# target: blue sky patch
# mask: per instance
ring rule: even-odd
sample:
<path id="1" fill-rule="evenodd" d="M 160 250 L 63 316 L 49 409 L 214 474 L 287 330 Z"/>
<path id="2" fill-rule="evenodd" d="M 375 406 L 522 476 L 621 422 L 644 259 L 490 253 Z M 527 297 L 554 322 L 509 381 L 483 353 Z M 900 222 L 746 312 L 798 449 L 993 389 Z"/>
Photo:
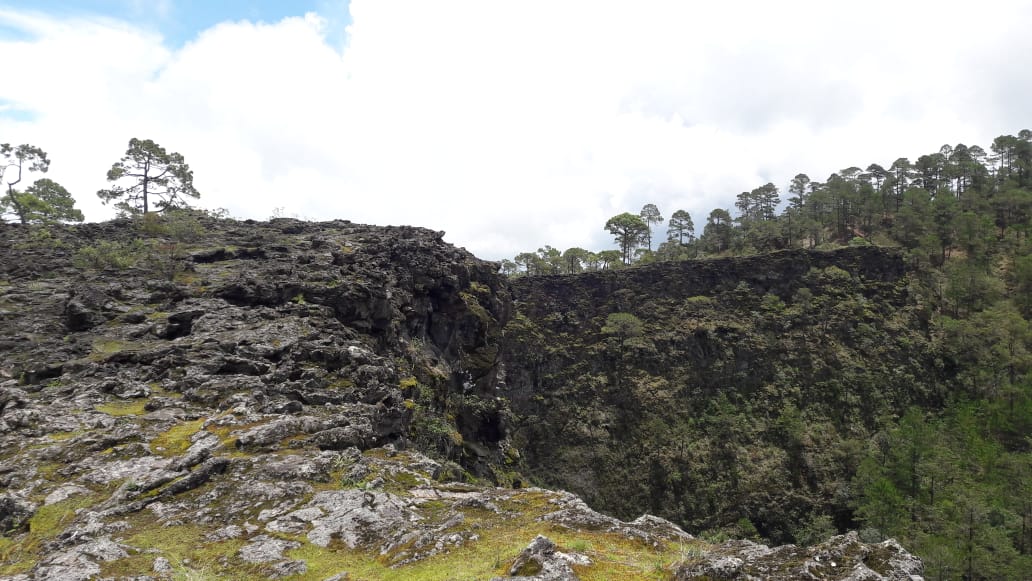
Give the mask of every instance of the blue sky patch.
<path id="1" fill-rule="evenodd" d="M 0 20 L 0 41 L 12 42 L 27 41 L 33 40 L 34 36 L 31 34 L 19 28 L 7 24 Z"/>
<path id="2" fill-rule="evenodd" d="M 86 18 L 99 16 L 120 20 L 158 32 L 165 40 L 166 46 L 175 49 L 194 39 L 203 31 L 221 22 L 246 20 L 254 22 L 274 23 L 288 17 L 301 16 L 309 12 L 317 13 L 328 21 L 330 30 L 328 35 L 331 40 L 343 39 L 343 29 L 350 23 L 349 2 L 345 0 L 296 0 L 289 2 L 281 0 L 40 0 L 8 2 L 0 1 L 0 8 L 26 10 L 55 17 Z M 31 38 L 25 32 L 0 22 L 0 40 L 19 40 Z"/>
<path id="3" fill-rule="evenodd" d="M 0 98 L 0 118 L 3 118 L 20 122 L 31 122 L 35 120 L 38 115 L 30 109 L 20 108 L 6 100 Z"/>

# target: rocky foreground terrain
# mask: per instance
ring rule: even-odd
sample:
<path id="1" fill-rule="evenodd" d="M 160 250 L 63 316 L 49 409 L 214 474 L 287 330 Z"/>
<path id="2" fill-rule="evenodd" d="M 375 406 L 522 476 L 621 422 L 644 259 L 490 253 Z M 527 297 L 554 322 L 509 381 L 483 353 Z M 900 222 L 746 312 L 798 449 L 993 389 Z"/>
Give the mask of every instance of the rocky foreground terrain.
<path id="1" fill-rule="evenodd" d="M 442 241 L 443 234 L 418 228 L 371 227 L 339 221 L 316 224 L 284 219 L 261 223 L 198 219 L 201 229 L 187 238 L 143 233 L 130 221 L 47 227 L 0 226 L 0 579 L 494 579 L 920 579 L 922 563 L 893 541 L 863 544 L 853 532 L 810 547 L 770 547 L 743 540 L 716 544 L 694 537 L 666 520 L 646 515 L 627 523 L 596 512 L 571 493 L 534 488 L 512 434 L 514 419 L 505 377 L 527 377 L 512 353 L 503 353 L 505 325 L 523 316 L 498 268 Z M 534 442 L 536 456 L 547 457 L 548 442 Z"/>

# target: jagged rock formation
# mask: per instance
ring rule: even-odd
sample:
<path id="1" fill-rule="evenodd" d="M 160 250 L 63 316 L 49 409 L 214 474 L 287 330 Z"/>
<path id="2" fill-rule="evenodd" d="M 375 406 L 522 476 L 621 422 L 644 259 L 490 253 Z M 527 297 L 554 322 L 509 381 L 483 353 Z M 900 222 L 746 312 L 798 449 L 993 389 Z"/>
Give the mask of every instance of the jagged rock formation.
<path id="1" fill-rule="evenodd" d="M 516 315 L 507 284 L 495 267 L 441 241 L 441 233 L 415 228 L 379 228 L 340 221 L 316 224 L 280 219 L 266 223 L 203 220 L 204 233 L 177 249 L 158 239 L 145 251 L 131 242 L 140 235 L 129 221 L 43 229 L 0 224 L 0 573 L 0 579 L 162 579 L 189 575 L 222 578 L 374 579 L 379 578 L 478 578 L 551 572 L 564 579 L 601 571 L 613 578 L 644 578 L 660 570 L 671 576 L 692 574 L 698 557 L 723 551 L 654 516 L 625 522 L 597 513 L 573 494 L 522 487 L 520 451 L 513 447 L 512 430 L 518 427 L 505 394 L 531 370 L 503 351 L 502 330 Z M 109 252 L 134 253 L 135 266 L 104 270 L 74 266 L 77 253 L 110 243 Z M 899 569 L 868 562 L 868 567 L 886 576 Z M 538 535 L 547 536 L 524 556 L 521 552 Z M 784 562 L 804 556 L 786 552 Z"/>
<path id="2" fill-rule="evenodd" d="M 891 539 L 874 545 L 860 542 L 855 531 L 844 535 L 836 536 L 821 544 L 805 548 L 789 545 L 773 548 L 747 541 L 734 541 L 694 558 L 688 558 L 677 566 L 675 577 L 678 581 L 697 579 L 762 579 L 770 581 L 791 581 L 801 579 L 837 579 L 855 581 L 910 581 L 921 578 L 922 564 Z"/>

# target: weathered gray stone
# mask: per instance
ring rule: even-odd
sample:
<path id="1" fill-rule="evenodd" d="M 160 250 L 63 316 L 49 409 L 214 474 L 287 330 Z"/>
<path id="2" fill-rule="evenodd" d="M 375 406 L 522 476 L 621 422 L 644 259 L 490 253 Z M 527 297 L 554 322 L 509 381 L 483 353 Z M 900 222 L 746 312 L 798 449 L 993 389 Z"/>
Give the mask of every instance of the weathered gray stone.
<path id="1" fill-rule="evenodd" d="M 821 544 L 804 548 L 788 545 L 772 548 L 746 541 L 731 541 L 715 548 L 699 558 L 694 558 L 678 567 L 675 573 L 676 580 L 707 579 L 767 579 L 771 581 L 792 581 L 798 579 L 823 579 L 831 581 L 915 581 L 922 579 L 923 567 L 921 560 L 907 552 L 892 539 L 873 546 L 860 542 L 855 531 L 843 535 L 835 536 Z M 879 563 L 880 571 L 873 570 L 873 563 Z"/>
<path id="2" fill-rule="evenodd" d="M 49 493 L 45 498 L 44 505 L 48 506 L 65 500 L 75 495 L 89 493 L 90 489 L 74 484 L 67 484 L 69 485 L 64 485 Z"/>
<path id="3" fill-rule="evenodd" d="M 100 573 L 100 567 L 97 561 L 111 561 L 124 558 L 129 555 L 122 546 L 108 538 L 103 538 L 88 540 L 82 544 L 74 545 L 51 555 L 33 570 L 33 578 L 50 581 L 83 581 L 91 579 Z"/>
<path id="4" fill-rule="evenodd" d="M 173 482 L 161 491 L 161 496 L 165 498 L 191 490 L 205 483 L 215 475 L 223 473 L 230 464 L 230 460 L 224 457 L 214 457 L 207 460 L 191 472 L 181 479 Z"/>
<path id="5" fill-rule="evenodd" d="M 212 542 L 217 542 L 240 537 L 244 535 L 244 531 L 239 525 L 229 525 L 206 535 L 206 539 Z"/>
<path id="6" fill-rule="evenodd" d="M 398 530 L 409 527 L 414 519 L 419 518 L 409 508 L 404 500 L 390 493 L 355 490 L 318 492 L 308 506 L 320 508 L 325 516 L 311 521 L 312 529 L 307 536 L 310 542 L 325 548 L 334 537 L 338 539 L 350 548 L 357 548 L 372 539 L 385 539 Z"/>
<path id="7" fill-rule="evenodd" d="M 273 459 L 260 465 L 260 469 L 265 476 L 274 480 L 299 479 L 309 481 L 326 482 L 329 478 L 329 474 L 333 467 L 335 462 L 339 461 L 342 455 L 329 451 L 325 451 L 313 456 L 303 456 L 294 454 Z"/>
<path id="8" fill-rule="evenodd" d="M 312 486 L 302 481 L 281 482 L 253 481 L 242 483 L 238 489 L 238 496 L 252 502 L 278 500 L 286 498 L 296 498 L 312 492 Z"/>
<path id="9" fill-rule="evenodd" d="M 152 569 L 155 573 L 163 574 L 166 573 L 171 573 L 173 569 L 168 559 L 164 557 L 156 557 L 153 564 Z"/>
<path id="10" fill-rule="evenodd" d="M 685 541 L 694 538 L 675 525 L 664 519 L 650 515 L 645 515 L 630 523 L 625 523 L 615 518 L 593 511 L 581 498 L 569 493 L 561 493 L 559 498 L 553 501 L 559 510 L 542 516 L 540 520 L 554 523 L 575 530 L 595 530 L 621 534 L 630 538 L 635 538 L 652 545 L 656 546 L 661 542 L 677 540 Z"/>
<path id="11" fill-rule="evenodd" d="M 211 454 L 216 449 L 221 445 L 220 439 L 216 435 L 206 432 L 198 432 L 198 436 L 184 454 L 170 464 L 169 469 L 177 471 L 188 469 L 206 460 Z"/>
<path id="12" fill-rule="evenodd" d="M 0 388 L 0 416 L 2 416 L 5 410 L 24 406 L 28 400 L 28 395 L 24 390 L 12 386 Z"/>
<path id="13" fill-rule="evenodd" d="M 112 393 L 118 397 L 123 399 L 144 398 L 149 397 L 151 393 L 149 386 L 141 383 L 129 383 L 115 389 Z"/>
<path id="14" fill-rule="evenodd" d="M 307 572 L 307 564 L 302 560 L 293 560 L 289 561 L 284 561 L 276 564 L 271 567 L 268 577 L 271 579 L 277 579 L 297 575 L 301 575 Z"/>
<path id="15" fill-rule="evenodd" d="M 249 544 L 240 549 L 239 554 L 240 558 L 245 561 L 251 563 L 268 563 L 284 560 L 284 551 L 300 547 L 300 543 L 276 538 L 265 535 L 260 535 L 251 539 Z"/>
<path id="16" fill-rule="evenodd" d="M 73 289 L 69 295 L 63 309 L 64 325 L 68 331 L 77 332 L 87 331 L 108 320 L 112 302 L 111 298 L 98 289 L 88 286 L 81 285 Z"/>
<path id="17" fill-rule="evenodd" d="M 364 449 L 371 447 L 375 439 L 370 428 L 366 426 L 345 426 L 322 431 L 313 436 L 313 441 L 320 449 L 329 450 L 341 450 L 353 447 Z"/>
<path id="18" fill-rule="evenodd" d="M 107 484 L 114 481 L 124 480 L 128 481 L 139 482 L 150 480 L 154 474 L 164 471 L 171 462 L 171 459 L 154 456 L 145 456 L 145 457 L 114 461 L 105 463 L 98 466 L 83 477 L 84 481 L 100 484 Z"/>
<path id="19" fill-rule="evenodd" d="M 307 433 L 314 430 L 319 426 L 319 422 L 311 418 L 295 418 L 291 417 L 273 421 L 267 424 L 253 428 L 239 435 L 237 439 L 237 445 L 242 448 L 249 447 L 261 447 L 276 443 L 299 433 Z"/>
<path id="20" fill-rule="evenodd" d="M 509 577 L 523 580 L 546 581 L 575 581 L 579 579 L 573 570 L 567 557 L 556 550 L 556 544 L 546 537 L 538 535 L 516 558 L 509 569 Z"/>
<path id="21" fill-rule="evenodd" d="M 266 529 L 270 531 L 291 534 L 300 534 L 308 530 L 312 522 L 324 516 L 324 511 L 318 507 L 307 507 L 290 513 L 271 521 L 266 525 Z"/>

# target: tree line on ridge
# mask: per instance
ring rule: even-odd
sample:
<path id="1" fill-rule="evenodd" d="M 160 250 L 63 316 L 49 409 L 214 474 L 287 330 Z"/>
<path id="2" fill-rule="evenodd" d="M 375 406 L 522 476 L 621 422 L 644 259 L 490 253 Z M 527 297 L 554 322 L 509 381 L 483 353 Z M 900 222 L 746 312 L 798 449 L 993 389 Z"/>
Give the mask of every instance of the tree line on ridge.
<path id="1" fill-rule="evenodd" d="M 1012 245 L 1025 235 L 1032 206 L 1032 131 L 1022 130 L 1016 135 L 997 136 L 987 151 L 978 145 L 943 145 L 938 151 L 921 156 L 915 161 L 900 157 L 886 167 L 874 162 L 862 169 L 854 165 L 833 173 L 821 183 L 800 172 L 787 186 L 788 197 L 783 207 L 780 189 L 771 182 L 736 195 L 734 216 L 728 208 L 716 208 L 709 213 L 698 238 L 691 215 L 686 210 L 675 210 L 667 222 L 666 240 L 654 246 L 656 231 L 664 219 L 655 203 L 646 204 L 638 214 L 622 213 L 609 219 L 603 227 L 613 236 L 616 249 L 593 251 L 575 247 L 562 251 L 546 244 L 535 252 L 522 252 L 500 263 L 504 275 L 572 274 L 654 262 L 757 253 L 790 248 L 824 248 L 848 244 L 899 245 L 913 252 L 913 259 L 941 266 L 957 251 L 968 255 L 1000 251 L 1000 245 Z"/>

